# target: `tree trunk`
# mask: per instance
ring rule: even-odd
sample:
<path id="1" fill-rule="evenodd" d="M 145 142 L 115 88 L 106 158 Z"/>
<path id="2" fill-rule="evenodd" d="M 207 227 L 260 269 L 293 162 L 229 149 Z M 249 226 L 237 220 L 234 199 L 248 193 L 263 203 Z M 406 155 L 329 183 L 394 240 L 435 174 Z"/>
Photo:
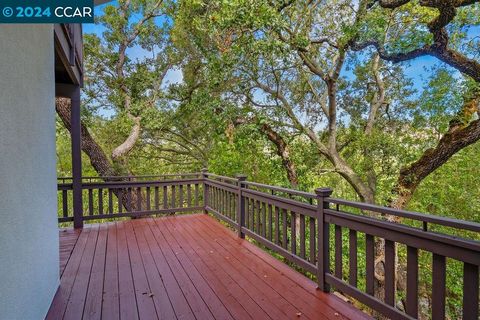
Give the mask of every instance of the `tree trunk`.
<path id="1" fill-rule="evenodd" d="M 100 177 L 112 177 L 124 174 L 121 172 L 116 170 L 101 147 L 94 139 L 89 132 L 88 129 L 82 121 L 81 124 L 81 143 L 82 151 L 86 153 L 90 160 L 92 166 Z M 65 98 L 56 98 L 55 108 L 66 129 L 71 133 L 71 107 L 70 100 Z M 133 191 L 114 189 L 114 193 L 118 198 L 121 190 L 122 194 L 122 204 L 127 211 L 133 211 L 137 210 L 137 194 Z M 129 179 L 123 178 L 103 178 L 104 182 L 113 181 L 129 181 Z M 123 171 L 128 172 L 128 169 Z"/>
<path id="2" fill-rule="evenodd" d="M 442 137 L 434 148 L 426 150 L 418 160 L 401 170 L 398 178 L 397 183 L 392 192 L 394 196 L 390 204 L 391 208 L 404 209 L 410 200 L 419 184 L 430 174 L 447 162 L 451 157 L 464 148 L 476 142 L 480 139 L 480 119 L 475 120 L 466 125 L 473 115 L 480 108 L 480 93 L 465 102 L 462 109 L 457 117 L 451 121 L 448 131 Z"/>
<path id="3" fill-rule="evenodd" d="M 297 188 L 298 184 L 298 178 L 295 165 L 294 164 L 290 157 L 290 153 L 289 148 L 287 144 L 281 135 L 276 132 L 269 124 L 265 123 L 261 125 L 260 129 L 267 137 L 276 147 L 277 155 L 281 157 L 283 166 L 287 173 L 287 177 L 290 183 L 292 188 Z"/>

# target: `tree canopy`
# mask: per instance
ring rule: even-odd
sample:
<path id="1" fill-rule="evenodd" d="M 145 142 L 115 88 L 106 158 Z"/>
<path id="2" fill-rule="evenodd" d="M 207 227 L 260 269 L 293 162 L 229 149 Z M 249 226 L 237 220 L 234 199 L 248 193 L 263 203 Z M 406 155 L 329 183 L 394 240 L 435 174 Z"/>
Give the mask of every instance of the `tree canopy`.
<path id="1" fill-rule="evenodd" d="M 104 7 L 96 22 L 103 31 L 85 35 L 86 75 L 83 117 L 84 132 L 83 139 L 84 156 L 92 164 L 84 168 L 85 174 L 113 175 L 197 171 L 204 167 L 215 173 L 229 175 L 244 173 L 252 180 L 310 191 L 319 186 L 333 186 L 335 196 L 480 222 L 478 158 L 480 133 L 480 3 L 473 0 L 358 0 L 301 1 L 281 0 L 182 0 L 178 1 L 120 0 Z M 69 174 L 68 135 L 62 126 L 58 126 L 59 175 Z M 57 101 L 58 116 L 68 128 L 68 102 Z M 173 74 L 181 74 L 180 81 L 168 82 Z"/>

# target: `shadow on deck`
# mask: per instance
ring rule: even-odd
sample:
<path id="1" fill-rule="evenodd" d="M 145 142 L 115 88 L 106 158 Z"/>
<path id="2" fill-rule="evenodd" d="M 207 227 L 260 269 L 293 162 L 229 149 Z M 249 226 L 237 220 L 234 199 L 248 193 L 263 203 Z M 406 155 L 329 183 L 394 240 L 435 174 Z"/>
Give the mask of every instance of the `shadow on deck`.
<path id="1" fill-rule="evenodd" d="M 162 218 L 149 218 L 101 224 L 88 225 L 82 230 L 60 229 L 60 260 L 61 283 L 46 319 L 241 319 L 368 319 L 369 317 L 334 295 L 318 291 L 315 283 L 287 266 L 247 241 L 237 238 L 236 234 L 223 226 L 218 221 L 207 215 L 185 215 Z"/>

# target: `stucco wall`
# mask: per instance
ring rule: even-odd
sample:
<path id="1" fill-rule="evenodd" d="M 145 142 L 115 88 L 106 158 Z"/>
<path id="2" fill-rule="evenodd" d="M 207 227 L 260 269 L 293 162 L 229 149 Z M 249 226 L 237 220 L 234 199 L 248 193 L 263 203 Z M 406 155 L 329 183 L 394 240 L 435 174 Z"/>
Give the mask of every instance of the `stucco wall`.
<path id="1" fill-rule="evenodd" d="M 0 319 L 43 319 L 47 312 L 58 285 L 58 232 L 56 218 L 56 174 L 54 92 L 54 60 L 53 31 L 52 25 L 1 25 L 0 30 Z"/>

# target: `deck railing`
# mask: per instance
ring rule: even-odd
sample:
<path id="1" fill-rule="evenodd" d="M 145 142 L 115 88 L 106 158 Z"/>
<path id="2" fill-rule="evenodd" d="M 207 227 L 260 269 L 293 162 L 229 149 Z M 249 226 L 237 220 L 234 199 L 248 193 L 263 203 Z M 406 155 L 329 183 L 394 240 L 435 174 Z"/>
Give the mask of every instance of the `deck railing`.
<path id="1" fill-rule="evenodd" d="M 447 274 L 447 259 L 463 265 L 463 273 L 457 276 L 462 284 L 462 319 L 479 319 L 479 308 L 480 224 L 418 213 L 332 198 L 332 190 L 327 188 L 317 189 L 314 194 L 246 181 L 245 175 L 234 178 L 203 172 L 202 173 L 136 178 L 132 181 L 93 182 L 94 178 L 84 178 L 83 189 L 86 206 L 82 219 L 86 220 L 190 211 L 204 211 L 227 223 L 238 232 L 239 237 L 248 237 L 285 258 L 293 265 L 315 276 L 322 291 L 329 292 L 333 288 L 391 319 L 416 319 L 419 315 L 419 275 L 429 271 L 428 266 L 419 264 L 420 255 L 431 255 L 431 319 L 442 319 L 446 318 Z M 72 185 L 63 180 L 59 187 L 63 216 L 59 218 L 60 222 L 73 220 L 67 197 Z M 380 280 L 382 291 L 379 297 L 376 287 L 376 266 L 381 259 L 384 279 Z M 404 292 L 404 308 L 398 308 L 399 292 Z M 399 290 L 397 275 L 404 273 L 403 289 Z M 452 230 L 450 232 L 438 232 L 438 226 Z M 397 217 L 396 222 L 389 222 L 385 217 Z"/>
<path id="2" fill-rule="evenodd" d="M 144 215 L 161 214 L 170 214 L 178 212 L 190 212 L 203 210 L 202 195 L 203 181 L 200 174 L 184 174 L 180 175 L 145 176 L 131 177 L 82 177 L 83 214 L 81 220 L 93 220 L 126 217 L 136 217 Z M 73 202 L 71 178 L 59 178 L 58 190 L 59 194 L 59 207 L 62 211 L 58 222 L 69 222 L 74 221 L 72 204 Z"/>

